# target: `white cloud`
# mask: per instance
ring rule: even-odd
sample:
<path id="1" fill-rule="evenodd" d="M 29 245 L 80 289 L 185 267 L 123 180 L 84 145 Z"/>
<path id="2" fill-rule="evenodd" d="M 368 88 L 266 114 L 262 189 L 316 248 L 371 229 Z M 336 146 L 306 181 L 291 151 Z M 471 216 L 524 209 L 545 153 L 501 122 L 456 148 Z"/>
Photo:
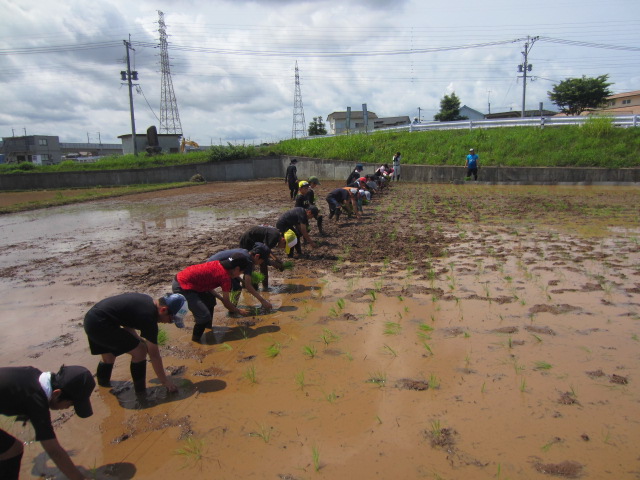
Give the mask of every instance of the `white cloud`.
<path id="1" fill-rule="evenodd" d="M 516 72 L 526 35 L 640 48 L 640 3 L 614 0 L 607 5 L 611 11 L 625 7 L 626 19 L 603 19 L 601 2 L 593 0 L 542 1 L 516 5 L 506 0 L 483 2 L 463 0 L 453 12 L 450 2 L 415 0 L 316 0 L 154 1 L 107 0 L 100 2 L 70 1 L 0 0 L 0 80 L 3 93 L 0 136 L 10 136 L 12 131 L 56 135 L 63 141 L 83 141 L 100 133 L 103 142 L 117 142 L 117 136 L 130 132 L 128 91 L 120 79 L 125 49 L 123 42 L 130 34 L 135 47 L 131 60 L 139 75 L 140 92 L 134 97 L 137 132 L 144 132 L 149 125 L 159 125 L 161 80 L 158 43 L 158 8 L 164 12 L 169 39 L 172 79 L 184 135 L 204 144 L 232 141 L 269 141 L 291 136 L 294 93 L 294 64 L 298 62 L 306 121 L 351 107 L 357 111 L 364 102 L 379 116 L 417 115 L 420 106 L 424 120 L 431 120 L 443 96 L 454 91 L 462 103 L 485 113 L 490 99 L 492 112 L 521 108 L 522 84 Z M 540 40 L 533 46 L 529 60 L 533 64 L 532 79 L 527 85 L 527 108 L 551 107 L 546 93 L 556 83 L 570 76 L 609 74 L 616 92 L 640 89 L 640 75 L 633 61 L 634 52 L 571 46 Z M 77 48 L 25 54 L 20 49 L 71 45 Z M 450 47 L 516 40 L 512 43 L 463 49 Z M 78 46 L 100 43 L 105 47 L 83 49 Z"/>

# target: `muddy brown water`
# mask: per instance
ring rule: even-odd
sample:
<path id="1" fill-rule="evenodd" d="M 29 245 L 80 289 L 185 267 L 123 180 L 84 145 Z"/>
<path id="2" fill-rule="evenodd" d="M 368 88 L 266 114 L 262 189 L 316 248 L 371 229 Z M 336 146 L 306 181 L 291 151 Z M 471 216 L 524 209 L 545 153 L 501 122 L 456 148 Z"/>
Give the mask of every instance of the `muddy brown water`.
<path id="1" fill-rule="evenodd" d="M 191 344 L 189 331 L 167 327 L 169 341 L 163 352 L 165 365 L 180 386 L 180 394 L 168 397 L 148 369 L 149 398 L 142 403 L 132 395 L 127 357 L 116 361 L 113 389 L 97 388 L 93 396 L 94 416 L 85 420 L 54 412 L 57 436 L 75 460 L 99 478 L 281 478 L 435 478 L 450 479 L 639 478 L 640 289 L 639 189 L 624 187 L 529 187 L 399 184 L 365 208 L 364 219 L 330 222 L 317 250 L 304 247 L 309 258 L 295 259 L 294 270 L 271 273 L 271 290 L 264 293 L 277 309 L 245 319 L 230 318 L 222 308 L 215 312 L 216 334 L 209 334 L 204 345 Z M 0 289 L 4 338 L 0 365 L 33 365 L 47 371 L 63 363 L 84 365 L 93 370 L 98 360 L 89 354 L 81 323 L 86 310 L 102 297 L 129 290 L 159 295 L 169 290 L 173 274 L 190 264 L 200 262 L 221 248 L 234 247 L 242 231 L 256 224 L 274 224 L 278 214 L 292 206 L 282 180 L 205 185 L 130 196 L 0 217 Z M 33 438 L 32 427 L 3 420 L 3 426 L 27 441 L 21 478 L 61 476 Z M 319 188 L 321 198 L 339 183 L 325 181 Z M 258 302 L 244 295 L 240 303 L 254 307 Z"/>

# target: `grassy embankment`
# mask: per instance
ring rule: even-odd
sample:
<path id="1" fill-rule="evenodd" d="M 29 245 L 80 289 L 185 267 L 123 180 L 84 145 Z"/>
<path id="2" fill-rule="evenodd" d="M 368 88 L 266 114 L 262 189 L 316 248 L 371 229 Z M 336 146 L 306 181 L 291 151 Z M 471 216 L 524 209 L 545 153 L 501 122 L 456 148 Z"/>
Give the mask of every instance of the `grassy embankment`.
<path id="1" fill-rule="evenodd" d="M 263 147 L 245 146 L 215 146 L 207 151 L 184 154 L 166 154 L 153 157 L 128 155 L 108 157 L 89 164 L 67 161 L 51 166 L 36 166 L 31 163 L 0 165 L 0 174 L 48 172 L 87 171 L 137 168 L 143 169 L 162 166 L 226 161 L 263 155 L 292 155 L 304 157 L 336 159 L 377 164 L 390 161 L 396 151 L 402 152 L 404 164 L 447 165 L 462 165 L 469 148 L 475 148 L 483 166 L 538 166 L 624 168 L 640 167 L 640 128 L 615 128 L 607 118 L 594 118 L 581 127 L 570 126 L 541 129 L 524 127 L 416 132 L 378 132 L 368 135 L 354 135 L 301 140 L 294 139 Z M 165 185 L 145 185 L 106 189 L 100 188 L 79 189 L 77 193 L 52 194 L 53 198 L 8 206 L 0 206 L 0 213 L 30 209 L 171 187 L 189 185 L 185 183 Z"/>

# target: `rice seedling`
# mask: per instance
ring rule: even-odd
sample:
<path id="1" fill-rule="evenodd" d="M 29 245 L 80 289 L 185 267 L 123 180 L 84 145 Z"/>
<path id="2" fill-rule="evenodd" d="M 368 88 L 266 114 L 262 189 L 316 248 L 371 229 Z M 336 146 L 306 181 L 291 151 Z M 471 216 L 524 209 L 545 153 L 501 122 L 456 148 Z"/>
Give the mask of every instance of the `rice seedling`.
<path id="1" fill-rule="evenodd" d="M 486 390 L 486 381 L 484 382 L 483 383 L 481 387 L 481 393 L 483 393 L 484 394 Z"/>
<path id="2" fill-rule="evenodd" d="M 397 353 L 393 348 L 386 344 L 385 343 L 383 347 L 385 351 L 385 352 L 391 354 L 394 358 L 397 357 Z"/>
<path id="3" fill-rule="evenodd" d="M 441 423 L 439 419 L 433 419 L 435 420 L 431 420 L 430 425 L 431 431 L 431 435 L 435 438 L 439 437 L 442 433 L 442 428 Z"/>
<path id="4" fill-rule="evenodd" d="M 383 285 L 382 280 L 375 280 L 374 283 L 374 289 L 376 292 L 381 290 Z"/>
<path id="5" fill-rule="evenodd" d="M 522 378 L 520 384 L 520 388 L 519 386 L 520 391 L 524 393 L 526 390 L 526 379 L 524 378 Z"/>
<path id="6" fill-rule="evenodd" d="M 204 453 L 205 441 L 202 439 L 196 439 L 191 435 L 185 439 L 182 447 L 174 451 L 174 455 L 179 455 L 183 457 L 185 461 L 183 468 L 190 465 L 192 466 L 201 461 L 204 457 Z"/>
<path id="7" fill-rule="evenodd" d="M 234 290 L 229 293 L 229 298 L 232 304 L 236 305 L 238 304 L 241 292 L 240 290 Z"/>
<path id="8" fill-rule="evenodd" d="M 536 362 L 535 363 L 535 369 L 538 370 L 550 370 L 552 367 L 553 366 L 549 363 L 544 361 L 538 361 Z"/>
<path id="9" fill-rule="evenodd" d="M 370 303 L 368 306 L 368 311 L 367 315 L 369 316 L 373 316 L 374 314 L 373 312 L 374 308 L 373 303 Z"/>
<path id="10" fill-rule="evenodd" d="M 268 427 L 264 425 L 260 425 L 260 431 L 258 432 L 250 432 L 249 435 L 251 437 L 257 437 L 262 439 L 265 443 L 269 443 L 271 436 L 273 428 L 274 427 Z"/>
<path id="11" fill-rule="evenodd" d="M 337 399 L 338 398 L 335 392 L 333 391 L 325 395 L 325 398 L 329 403 L 334 404 Z"/>
<path id="12" fill-rule="evenodd" d="M 300 390 L 304 391 L 305 385 L 306 387 L 305 380 L 305 375 L 304 371 L 299 371 L 295 376 L 295 381 L 298 386 Z"/>
<path id="13" fill-rule="evenodd" d="M 384 331 L 382 332 L 386 335 L 397 335 L 401 333 L 402 329 L 401 325 L 399 323 L 395 322 L 386 322 L 384 326 Z"/>
<path id="14" fill-rule="evenodd" d="M 422 342 L 422 344 L 425 349 L 429 355 L 434 355 L 434 354 L 430 346 L 426 342 Z"/>
<path id="15" fill-rule="evenodd" d="M 164 328 L 160 327 L 158 331 L 158 334 L 157 345 L 162 346 L 166 345 L 166 344 L 168 340 L 168 334 L 166 330 Z"/>
<path id="16" fill-rule="evenodd" d="M 284 261 L 282 265 L 285 270 L 290 270 L 294 268 L 294 262 L 289 260 L 290 261 Z"/>
<path id="17" fill-rule="evenodd" d="M 631 337 L 631 339 L 635 341 L 639 341 L 639 338 L 637 334 L 633 334 Z"/>
<path id="18" fill-rule="evenodd" d="M 317 355 L 317 350 L 315 346 L 311 345 L 306 345 L 302 347 L 302 351 L 304 355 L 310 357 L 308 358 L 313 358 Z"/>
<path id="19" fill-rule="evenodd" d="M 536 340 L 538 343 L 542 343 L 543 341 L 543 339 L 539 336 L 535 334 L 531 334 Z"/>
<path id="20" fill-rule="evenodd" d="M 277 342 L 275 342 L 267 347 L 266 352 L 267 356 L 270 358 L 274 358 L 280 354 L 281 350 L 281 344 Z"/>
<path id="21" fill-rule="evenodd" d="M 336 303 L 339 309 L 339 310 L 343 310 L 345 306 L 345 300 L 343 298 L 339 298 Z"/>
<path id="22" fill-rule="evenodd" d="M 403 300 L 404 302 L 404 297 L 401 295 L 397 295 L 398 300 L 402 302 Z"/>
<path id="23" fill-rule="evenodd" d="M 332 306 L 329 311 L 330 316 L 334 317 L 338 317 L 339 316 L 339 312 L 337 311 L 335 307 Z"/>
<path id="24" fill-rule="evenodd" d="M 337 334 L 333 333 L 330 329 L 324 328 L 320 338 L 324 343 L 325 345 L 329 345 L 331 343 L 336 341 L 340 338 Z"/>
<path id="25" fill-rule="evenodd" d="M 463 334 L 463 338 L 470 338 L 471 335 L 469 331 L 465 331 Z"/>
<path id="26" fill-rule="evenodd" d="M 349 352 L 345 352 L 344 354 L 346 358 L 350 361 L 353 361 L 353 357 L 351 353 Z"/>
<path id="27" fill-rule="evenodd" d="M 437 378 L 435 374 L 431 374 L 429 379 L 428 382 L 427 382 L 430 389 L 438 389 L 440 386 L 440 382 L 438 378 Z"/>
<path id="28" fill-rule="evenodd" d="M 318 449 L 317 446 L 313 446 L 312 449 L 312 457 L 314 469 L 317 473 L 319 471 L 321 467 L 320 460 L 320 454 Z"/>
<path id="29" fill-rule="evenodd" d="M 251 283 L 254 285 L 258 285 L 264 281 L 265 277 L 265 275 L 258 271 L 253 271 L 251 274 Z"/>
<path id="30" fill-rule="evenodd" d="M 377 415 L 376 416 L 376 420 L 377 420 L 379 424 L 382 424 L 383 423 L 381 418 Z"/>
<path id="31" fill-rule="evenodd" d="M 366 380 L 366 383 L 371 383 L 375 384 L 379 387 L 381 387 L 385 386 L 387 379 L 386 373 L 382 372 L 376 372 L 369 375 L 371 376 Z"/>
<path id="32" fill-rule="evenodd" d="M 243 374 L 243 378 L 247 380 L 252 384 L 256 384 L 257 382 L 257 374 L 256 369 L 254 365 L 252 365 L 248 367 L 247 368 Z"/>
<path id="33" fill-rule="evenodd" d="M 377 298 L 377 294 L 375 290 L 369 290 L 368 293 L 371 297 L 373 302 L 375 302 Z"/>
<path id="34" fill-rule="evenodd" d="M 516 374 L 518 374 L 523 371 L 525 370 L 525 366 L 521 364 L 518 363 L 517 358 L 513 360 L 513 366 Z"/>
<path id="35" fill-rule="evenodd" d="M 233 350 L 233 347 L 227 343 L 225 342 L 218 346 L 218 350 L 221 351 L 229 351 Z"/>

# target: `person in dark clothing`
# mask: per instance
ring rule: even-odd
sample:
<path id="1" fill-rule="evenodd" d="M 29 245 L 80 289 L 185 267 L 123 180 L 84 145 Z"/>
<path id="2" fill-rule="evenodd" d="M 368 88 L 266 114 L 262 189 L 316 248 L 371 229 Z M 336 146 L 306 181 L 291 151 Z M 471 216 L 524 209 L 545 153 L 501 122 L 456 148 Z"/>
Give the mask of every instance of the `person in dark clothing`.
<path id="1" fill-rule="evenodd" d="M 312 248 L 317 247 L 308 234 L 308 223 L 310 218 L 317 218 L 318 214 L 318 208 L 315 206 L 311 206 L 307 208 L 296 207 L 283 213 L 278 220 L 275 227 L 284 235 L 288 230 L 292 230 L 295 234 L 298 240 L 296 246 L 296 250 L 300 256 L 302 252 L 300 244 L 300 237 L 303 237 Z M 293 250 L 288 255 L 293 256 Z"/>
<path id="2" fill-rule="evenodd" d="M 299 182 L 299 193 L 296 197 L 295 202 L 295 207 L 309 208 L 310 206 L 315 205 L 315 194 L 311 182 L 313 180 L 316 187 L 319 183 L 317 177 L 310 177 L 309 182 L 305 181 Z M 322 215 L 318 215 L 316 218 L 319 234 L 324 235 L 324 232 L 322 226 L 323 219 Z"/>
<path id="3" fill-rule="evenodd" d="M 241 248 L 224 250 L 217 253 L 209 257 L 208 262 L 213 261 L 218 261 L 226 259 L 236 254 L 243 255 L 247 260 L 247 264 L 243 271 L 243 282 L 238 278 L 232 279 L 232 292 L 238 292 L 238 295 L 243 287 L 261 303 L 262 307 L 266 310 L 272 310 L 272 304 L 262 297 L 253 286 L 252 281 L 252 274 L 255 266 L 259 266 L 263 264 L 269 265 L 270 249 L 264 243 L 258 242 L 254 244 L 251 250 Z"/>
<path id="4" fill-rule="evenodd" d="M 361 172 L 362 172 L 364 168 L 362 164 L 357 164 L 354 171 L 349 175 L 346 181 L 346 185 L 350 184 L 357 179 L 361 177 Z"/>
<path id="5" fill-rule="evenodd" d="M 217 303 L 217 299 L 220 299 L 229 312 L 244 316 L 249 314 L 249 310 L 236 307 L 229 299 L 233 279 L 239 277 L 247 266 L 247 261 L 244 255 L 234 254 L 224 260 L 207 262 L 189 266 L 176 274 L 172 286 L 172 292 L 184 295 L 195 322 L 192 335 L 192 341 L 199 343 L 206 328 L 213 329 L 213 320 L 214 308 Z M 217 294 L 214 290 L 219 287 L 222 289 L 222 295 Z"/>
<path id="6" fill-rule="evenodd" d="M 240 238 L 239 245 L 242 249 L 252 250 L 256 243 L 264 243 L 270 250 L 270 261 L 261 263 L 260 266 L 260 271 L 263 276 L 262 287 L 267 290 L 269 285 L 268 268 L 268 264 L 282 271 L 284 270 L 283 264 L 273 253 L 273 248 L 285 248 L 285 239 L 281 232 L 276 228 L 268 226 L 255 226 L 244 232 Z"/>
<path id="7" fill-rule="evenodd" d="M 174 323 L 179 329 L 184 327 L 183 319 L 187 311 L 186 298 L 179 294 L 167 294 L 155 300 L 149 295 L 137 293 L 126 293 L 106 298 L 94 305 L 86 314 L 84 320 L 84 328 L 88 338 L 90 350 L 93 355 L 101 355 L 102 359 L 98 364 L 96 377 L 100 386 L 111 387 L 111 377 L 116 357 L 126 353 L 131 356 L 130 371 L 136 393 L 143 394 L 146 390 L 146 369 L 148 356 L 157 377 L 169 392 L 176 392 L 178 387 L 166 376 L 158 345 L 158 323 Z M 139 336 L 136 330 L 140 331 Z"/>
<path id="8" fill-rule="evenodd" d="M 357 206 L 357 199 L 358 191 L 356 188 L 346 187 L 342 187 L 331 191 L 326 198 L 330 210 L 329 219 L 333 218 L 335 215 L 336 221 L 339 220 L 342 206 L 346 206 L 349 202 L 356 213 L 357 218 L 360 218 L 360 213 Z"/>
<path id="9" fill-rule="evenodd" d="M 292 200 L 294 199 L 297 194 L 298 190 L 297 164 L 297 159 L 293 158 L 290 162 L 290 165 L 287 167 L 285 177 L 285 183 L 287 183 L 290 191 L 290 196 Z"/>
<path id="10" fill-rule="evenodd" d="M 27 366 L 0 368 L 0 414 L 8 416 L 17 416 L 18 421 L 30 421 L 35 431 L 35 440 L 40 442 L 43 448 L 61 472 L 70 480 L 81 480 L 89 477 L 81 472 L 71 459 L 69 455 L 57 440 L 52 424 L 50 410 L 62 410 L 73 406 L 78 417 L 87 418 L 93 414 L 90 397 L 95 387 L 95 381 L 91 373 L 83 366 L 62 366 L 58 372 L 43 372 L 33 367 Z M 23 454 L 23 443 L 0 428 L 0 480 L 18 480 L 21 462 Z"/>

